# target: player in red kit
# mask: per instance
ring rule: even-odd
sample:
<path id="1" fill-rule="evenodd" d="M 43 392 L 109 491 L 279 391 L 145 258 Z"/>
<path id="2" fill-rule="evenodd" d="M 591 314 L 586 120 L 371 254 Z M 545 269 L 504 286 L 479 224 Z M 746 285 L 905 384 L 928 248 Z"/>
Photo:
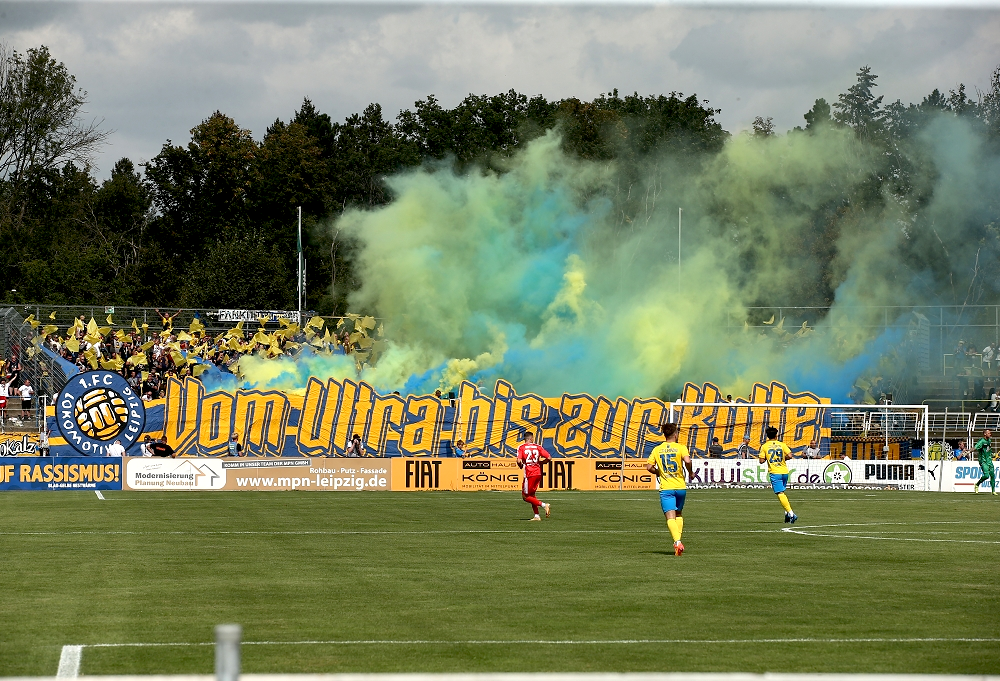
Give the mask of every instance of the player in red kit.
<path id="1" fill-rule="evenodd" d="M 544 508 L 546 517 L 550 517 L 551 511 L 550 504 L 538 500 L 535 495 L 541 481 L 542 475 L 540 462 L 543 458 L 547 460 L 551 459 L 549 453 L 542 447 L 533 442 L 533 433 L 525 432 L 523 437 L 524 441 L 518 448 L 517 457 L 518 466 L 524 469 L 524 473 L 522 485 L 522 498 L 533 507 L 534 515 L 531 521 L 540 521 L 539 507 Z"/>

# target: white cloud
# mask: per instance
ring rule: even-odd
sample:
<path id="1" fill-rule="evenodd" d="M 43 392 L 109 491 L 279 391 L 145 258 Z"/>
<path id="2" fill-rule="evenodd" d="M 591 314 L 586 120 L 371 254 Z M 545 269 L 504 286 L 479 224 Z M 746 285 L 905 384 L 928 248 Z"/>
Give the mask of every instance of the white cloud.
<path id="1" fill-rule="evenodd" d="M 871 64 L 887 100 L 917 101 L 935 87 L 947 90 L 964 81 L 971 92 L 988 86 L 991 71 L 1000 59 L 1000 10 L 742 8 L 653 5 L 366 5 L 261 3 L 209 5 L 57 3 L 37 7 L 0 3 L 0 40 L 19 50 L 46 43 L 90 94 L 89 112 L 117 132 L 99 162 L 102 175 L 123 155 L 140 161 L 155 155 L 166 139 L 186 143 L 190 129 L 218 108 L 260 137 L 274 118 L 288 119 L 306 96 L 337 121 L 377 100 L 389 116 L 430 94 L 452 107 L 468 93 L 495 94 L 512 88 L 530 96 L 591 98 L 616 86 L 622 93 L 693 93 L 724 110 L 719 119 L 731 132 L 746 127 L 755 115 L 773 116 L 780 131 L 799 124 L 817 96 L 832 100 L 853 83 L 858 66 Z"/>

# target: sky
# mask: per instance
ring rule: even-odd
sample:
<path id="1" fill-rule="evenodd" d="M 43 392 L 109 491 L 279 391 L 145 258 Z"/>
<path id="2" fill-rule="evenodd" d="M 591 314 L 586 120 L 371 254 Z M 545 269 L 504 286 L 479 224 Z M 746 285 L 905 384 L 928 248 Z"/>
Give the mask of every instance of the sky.
<path id="1" fill-rule="evenodd" d="M 963 7 L 670 4 L 415 3 L 391 4 L 304 3 L 0 2 L 0 42 L 17 51 L 44 44 L 71 72 L 88 95 L 86 114 L 114 133 L 95 161 L 95 175 L 106 178 L 118 157 L 143 162 L 156 155 L 167 139 L 179 144 L 190 140 L 190 129 L 219 109 L 260 138 L 274 119 L 288 120 L 306 97 L 336 121 L 379 101 L 388 118 L 433 93 L 444 106 L 452 107 L 468 94 L 495 94 L 512 88 L 524 94 L 591 99 L 616 87 L 620 93 L 693 93 L 721 110 L 717 120 L 732 133 L 749 128 L 755 116 L 772 117 L 779 133 L 803 123 L 802 116 L 819 96 L 832 101 L 854 83 L 858 68 L 868 64 L 878 76 L 885 101 L 917 102 L 935 87 L 946 91 L 964 82 L 970 94 L 988 88 L 992 71 L 1000 64 L 1000 7 L 973 1 Z"/>

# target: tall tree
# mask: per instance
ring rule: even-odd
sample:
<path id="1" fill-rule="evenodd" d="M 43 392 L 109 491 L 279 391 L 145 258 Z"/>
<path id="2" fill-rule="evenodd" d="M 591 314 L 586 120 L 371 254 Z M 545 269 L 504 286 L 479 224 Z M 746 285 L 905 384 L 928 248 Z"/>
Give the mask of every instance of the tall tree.
<path id="1" fill-rule="evenodd" d="M 860 138 L 870 140 L 878 136 L 881 132 L 884 113 L 881 108 L 883 96 L 875 97 L 873 93 L 878 76 L 872 73 L 870 67 L 866 65 L 858 71 L 856 84 L 850 87 L 847 92 L 840 95 L 837 102 L 833 104 L 834 113 L 832 118 L 838 123 L 851 127 Z"/>

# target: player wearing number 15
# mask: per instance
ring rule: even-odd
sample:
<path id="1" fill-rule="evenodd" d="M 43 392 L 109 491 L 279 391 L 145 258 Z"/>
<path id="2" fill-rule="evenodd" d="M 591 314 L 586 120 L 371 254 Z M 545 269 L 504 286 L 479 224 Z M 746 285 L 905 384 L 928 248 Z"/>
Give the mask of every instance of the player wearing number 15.
<path id="1" fill-rule="evenodd" d="M 683 519 L 682 512 L 686 496 L 686 486 L 683 467 L 687 469 L 689 478 L 692 473 L 691 457 L 686 446 L 678 443 L 678 429 L 676 424 L 669 423 L 660 425 L 666 441 L 654 448 L 647 460 L 647 470 L 658 476 L 661 507 L 674 542 L 674 556 L 681 556 L 684 549 L 681 539 L 683 528 Z"/>
<path id="2" fill-rule="evenodd" d="M 761 447 L 759 451 L 759 463 L 767 463 L 770 482 L 773 489 L 785 511 L 784 522 L 795 523 L 798 518 L 794 513 L 784 492 L 788 482 L 789 472 L 786 462 L 787 458 L 791 456 L 791 450 L 782 442 L 777 440 L 778 432 L 775 427 L 767 427 L 765 432 L 768 439 Z"/>

